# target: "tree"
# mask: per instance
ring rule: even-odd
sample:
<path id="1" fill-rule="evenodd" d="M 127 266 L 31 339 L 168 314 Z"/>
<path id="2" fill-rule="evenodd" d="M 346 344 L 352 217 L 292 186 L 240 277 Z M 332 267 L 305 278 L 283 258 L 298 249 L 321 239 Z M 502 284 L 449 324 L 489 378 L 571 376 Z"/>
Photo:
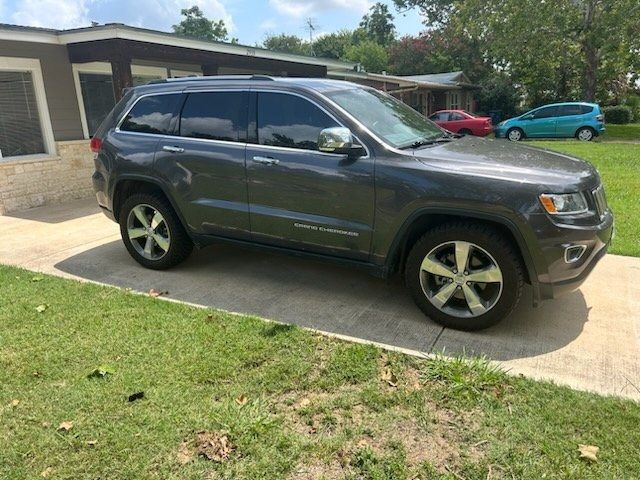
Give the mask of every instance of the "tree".
<path id="1" fill-rule="evenodd" d="M 224 20 L 212 21 L 205 17 L 199 7 L 194 5 L 190 9 L 181 9 L 181 15 L 185 17 L 179 24 L 172 26 L 174 33 L 185 36 L 214 41 L 228 41 L 228 32 Z M 237 39 L 233 38 L 231 43 L 237 43 Z"/>
<path id="2" fill-rule="evenodd" d="M 263 45 L 266 49 L 287 53 L 298 54 L 302 55 L 310 52 L 309 44 L 297 36 L 285 34 L 281 34 L 268 36 L 263 43 Z"/>
<path id="3" fill-rule="evenodd" d="M 369 9 L 370 13 L 364 15 L 359 25 L 362 30 L 366 33 L 367 37 L 380 45 L 387 46 L 391 44 L 395 38 L 395 27 L 393 23 L 394 18 L 385 4 L 378 2 Z"/>
<path id="4" fill-rule="evenodd" d="M 495 74 L 486 78 L 480 83 L 481 89 L 477 96 L 477 110 L 486 114 L 493 110 L 501 110 L 503 118 L 508 118 L 514 115 L 516 112 L 520 96 L 516 88 L 513 84 L 508 76 L 503 73 L 497 72 Z"/>
<path id="5" fill-rule="evenodd" d="M 347 48 L 353 44 L 353 32 L 348 30 L 339 30 L 341 31 L 320 36 L 313 44 L 313 50 L 317 57 L 333 58 L 337 59 L 344 58 Z"/>
<path id="6" fill-rule="evenodd" d="M 423 16 L 425 24 L 434 27 L 447 27 L 459 35 L 482 43 L 485 57 L 490 63 L 511 76 L 514 82 L 521 84 L 530 104 L 551 99 L 579 97 L 584 99 L 605 101 L 612 96 L 620 95 L 621 79 L 625 90 L 630 87 L 629 74 L 637 63 L 638 32 L 640 28 L 640 2 L 636 0 L 556 0 L 552 2 L 542 2 L 538 0 L 393 0 L 398 8 L 418 8 Z"/>
<path id="7" fill-rule="evenodd" d="M 381 45 L 371 40 L 365 40 L 362 43 L 348 47 L 345 54 L 345 59 L 360 63 L 367 72 L 376 73 L 380 73 L 387 69 L 388 61 L 388 55 L 386 49 Z"/>

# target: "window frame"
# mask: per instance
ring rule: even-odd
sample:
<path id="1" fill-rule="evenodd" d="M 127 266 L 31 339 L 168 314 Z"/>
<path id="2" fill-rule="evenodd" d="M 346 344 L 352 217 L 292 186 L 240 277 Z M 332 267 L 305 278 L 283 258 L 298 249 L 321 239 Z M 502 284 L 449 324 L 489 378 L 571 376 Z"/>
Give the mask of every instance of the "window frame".
<path id="1" fill-rule="evenodd" d="M 540 120 L 559 117 L 561 106 L 556 105 L 554 106 L 544 106 L 540 107 L 533 112 L 532 115 L 532 120 Z M 556 110 L 554 115 L 544 116 L 546 117 L 538 117 L 536 116 L 537 112 L 539 112 L 543 110 L 552 110 L 550 109 L 554 109 Z"/>
<path id="2" fill-rule="evenodd" d="M 186 99 L 186 95 L 181 91 L 168 91 L 166 92 L 156 92 L 142 95 L 137 98 L 131 106 L 119 120 L 115 130 L 119 133 L 156 136 L 159 137 L 176 136 L 176 128 L 178 124 L 180 114 Z M 132 130 L 122 130 L 121 128 L 126 119 L 140 101 L 149 97 L 160 96 L 162 95 L 175 95 L 179 97 L 175 106 L 167 129 L 168 133 L 139 132 Z M 190 137 L 182 137 L 185 138 L 192 138 Z"/>
<path id="3" fill-rule="evenodd" d="M 248 129 L 247 144 L 256 147 L 268 149 L 311 153 L 324 156 L 337 157 L 344 157 L 344 155 L 316 150 L 312 150 L 294 147 L 264 145 L 259 143 L 258 128 L 258 93 L 276 93 L 300 97 L 317 107 L 335 121 L 340 127 L 347 128 L 351 131 L 353 138 L 364 148 L 366 155 L 359 158 L 364 159 L 370 158 L 370 151 L 366 144 L 354 133 L 353 129 L 349 127 L 339 118 L 336 115 L 314 99 L 300 93 L 292 91 L 264 88 L 251 88 L 249 99 L 249 106 Z"/>
<path id="4" fill-rule="evenodd" d="M 84 139 L 90 139 L 85 106 L 81 88 L 80 73 L 89 74 L 109 75 L 113 78 L 111 63 L 107 62 L 90 62 L 86 63 L 76 63 L 72 64 L 72 70 L 77 102 L 79 110 Z M 161 67 L 131 64 L 131 70 L 132 76 L 158 76 L 161 78 L 167 78 L 167 67 Z"/>
<path id="5" fill-rule="evenodd" d="M 0 70 L 12 72 L 27 72 L 31 74 L 40 123 L 43 145 L 45 152 L 36 154 L 9 156 L 0 158 L 0 162 L 20 160 L 26 160 L 51 156 L 56 156 L 56 147 L 46 94 L 42 72 L 40 59 L 36 58 L 10 57 L 0 56 Z"/>

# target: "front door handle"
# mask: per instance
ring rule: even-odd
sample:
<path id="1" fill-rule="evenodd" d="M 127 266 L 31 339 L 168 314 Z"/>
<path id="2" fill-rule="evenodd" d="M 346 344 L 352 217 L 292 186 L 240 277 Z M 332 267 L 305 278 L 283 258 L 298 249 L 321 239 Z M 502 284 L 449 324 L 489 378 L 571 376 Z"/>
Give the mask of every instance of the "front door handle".
<path id="1" fill-rule="evenodd" d="M 184 148 L 175 146 L 170 146 L 166 145 L 162 147 L 162 150 L 167 152 L 174 153 L 182 153 L 184 152 Z"/>
<path id="2" fill-rule="evenodd" d="M 254 156 L 253 159 L 254 162 L 269 165 L 275 165 L 279 164 L 279 160 L 271 157 L 259 156 Z"/>

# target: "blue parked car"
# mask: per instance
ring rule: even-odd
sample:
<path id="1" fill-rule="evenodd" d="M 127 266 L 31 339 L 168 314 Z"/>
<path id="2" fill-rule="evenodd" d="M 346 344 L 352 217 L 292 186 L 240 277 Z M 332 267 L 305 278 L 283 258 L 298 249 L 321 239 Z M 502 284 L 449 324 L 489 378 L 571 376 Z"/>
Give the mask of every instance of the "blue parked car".
<path id="1" fill-rule="evenodd" d="M 574 137 L 583 141 L 588 141 L 605 132 L 604 117 L 598 104 L 579 102 L 567 102 L 542 106 L 520 116 L 506 120 L 498 124 L 495 129 L 495 138 L 507 138 L 512 141 L 519 141 L 525 138 L 569 138 Z"/>

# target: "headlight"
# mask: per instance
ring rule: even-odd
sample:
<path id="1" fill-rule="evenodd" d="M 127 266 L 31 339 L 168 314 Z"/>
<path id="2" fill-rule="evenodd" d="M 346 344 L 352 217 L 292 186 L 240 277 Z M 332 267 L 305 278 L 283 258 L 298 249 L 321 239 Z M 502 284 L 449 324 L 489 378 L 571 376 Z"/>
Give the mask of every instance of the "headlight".
<path id="1" fill-rule="evenodd" d="M 540 201 L 544 208 L 548 213 L 553 215 L 560 214 L 578 214 L 588 212 L 588 207 L 584 195 L 581 193 L 572 193 L 570 194 L 544 194 L 540 195 Z"/>

